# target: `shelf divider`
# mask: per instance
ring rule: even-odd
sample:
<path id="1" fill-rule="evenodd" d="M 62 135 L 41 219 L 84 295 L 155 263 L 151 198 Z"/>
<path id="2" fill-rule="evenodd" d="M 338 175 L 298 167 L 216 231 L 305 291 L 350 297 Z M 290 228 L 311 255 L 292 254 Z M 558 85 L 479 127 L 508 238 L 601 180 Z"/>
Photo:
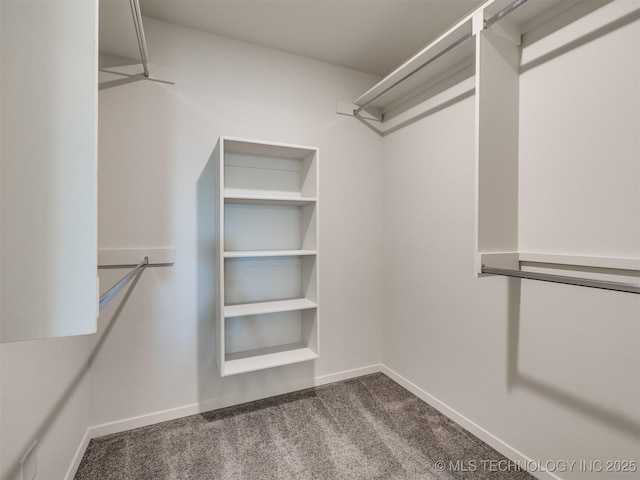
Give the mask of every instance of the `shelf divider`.
<path id="1" fill-rule="evenodd" d="M 312 349 L 307 347 L 302 344 L 295 344 L 278 347 L 267 348 L 248 352 L 243 352 L 227 354 L 224 363 L 224 376 L 232 375 L 281 366 L 315 359 L 319 357 Z M 281 350 L 270 353 L 260 353 L 263 352 L 269 352 L 277 349 Z"/>
<path id="2" fill-rule="evenodd" d="M 256 192 L 241 193 L 224 193 L 224 204 L 254 204 L 258 205 L 262 204 L 267 205 L 290 205 L 294 206 L 301 205 L 312 205 L 318 200 L 314 197 L 289 196 L 285 195 L 273 195 L 266 193 Z"/>
<path id="3" fill-rule="evenodd" d="M 224 251 L 224 258 L 247 258 L 270 257 L 293 256 L 312 256 L 318 253 L 314 250 L 264 250 L 260 251 Z"/>
<path id="4" fill-rule="evenodd" d="M 296 299 L 280 300 L 262 302 L 248 303 L 232 305 L 226 305 L 224 308 L 224 316 L 225 318 L 263 314 L 302 310 L 316 308 L 318 304 L 306 298 L 300 298 Z"/>

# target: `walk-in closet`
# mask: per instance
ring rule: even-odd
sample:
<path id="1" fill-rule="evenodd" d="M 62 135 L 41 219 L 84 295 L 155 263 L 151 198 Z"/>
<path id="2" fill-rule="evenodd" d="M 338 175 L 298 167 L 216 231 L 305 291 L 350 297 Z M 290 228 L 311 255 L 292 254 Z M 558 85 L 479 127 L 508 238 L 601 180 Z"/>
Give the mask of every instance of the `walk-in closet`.
<path id="1" fill-rule="evenodd" d="M 372 479 L 627 480 L 640 478 L 640 0 L 194 0 L 0 0 L 0 480 L 133 480 Z"/>

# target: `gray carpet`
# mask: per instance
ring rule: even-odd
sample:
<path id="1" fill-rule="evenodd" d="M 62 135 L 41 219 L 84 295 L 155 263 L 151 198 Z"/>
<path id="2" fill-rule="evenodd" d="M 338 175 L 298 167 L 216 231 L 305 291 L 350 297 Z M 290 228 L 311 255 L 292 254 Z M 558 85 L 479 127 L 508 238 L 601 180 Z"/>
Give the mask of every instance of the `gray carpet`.
<path id="1" fill-rule="evenodd" d="M 383 374 L 373 374 L 358 378 L 150 426 L 94 439 L 90 443 L 76 475 L 75 480 L 144 479 L 154 480 L 201 479 L 261 479 L 378 479 L 382 480 L 401 479 L 439 480 L 452 479 L 534 479 L 528 474 L 518 470 L 504 457 Z"/>

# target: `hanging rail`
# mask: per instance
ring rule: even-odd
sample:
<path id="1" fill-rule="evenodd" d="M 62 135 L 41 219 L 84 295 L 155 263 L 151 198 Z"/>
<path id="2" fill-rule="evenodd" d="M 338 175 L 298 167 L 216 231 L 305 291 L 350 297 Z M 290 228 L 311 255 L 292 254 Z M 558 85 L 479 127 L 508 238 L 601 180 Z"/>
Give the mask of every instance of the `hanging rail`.
<path id="1" fill-rule="evenodd" d="M 99 299 L 99 309 L 100 311 L 110 302 L 112 298 L 116 296 L 131 280 L 149 264 L 149 258 L 145 256 L 143 261 L 140 263 L 131 271 L 124 277 L 120 280 Z"/>
<path id="2" fill-rule="evenodd" d="M 640 285 L 634 284 L 589 279 L 539 273 L 516 270 L 488 267 L 482 266 L 481 273 L 521 278 L 542 281 L 574 285 L 586 287 L 610 290 L 631 293 L 640 294 Z"/>
<path id="3" fill-rule="evenodd" d="M 143 66 L 144 76 L 148 78 L 150 74 L 147 66 L 148 60 L 148 55 L 145 36 L 142 21 L 142 17 L 139 2 L 139 0 L 130 0 L 130 4 L 134 22 L 142 64 Z"/>
<path id="4" fill-rule="evenodd" d="M 355 109 L 353 113 L 354 115 L 358 115 L 368 106 L 380 98 L 386 95 L 397 87 L 416 74 L 458 46 L 464 43 L 473 37 L 472 33 L 469 33 L 464 36 L 425 62 L 420 65 L 412 71 L 381 92 L 364 104 Z"/>
<path id="5" fill-rule="evenodd" d="M 352 114 L 357 115 L 378 99 L 386 95 L 410 78 L 446 54 L 473 37 L 473 33 L 468 33 L 461 38 L 444 49 L 423 63 L 365 103 L 354 110 Z M 484 21 L 484 29 L 488 28 L 512 12 L 528 0 L 515 0 L 515 1 L 488 19 Z"/>

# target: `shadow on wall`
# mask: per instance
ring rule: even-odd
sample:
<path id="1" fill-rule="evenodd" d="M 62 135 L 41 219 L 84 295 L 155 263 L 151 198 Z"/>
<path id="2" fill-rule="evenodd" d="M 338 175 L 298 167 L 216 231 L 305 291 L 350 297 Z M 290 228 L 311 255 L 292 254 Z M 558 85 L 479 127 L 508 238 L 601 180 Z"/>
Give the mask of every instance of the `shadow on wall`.
<path id="1" fill-rule="evenodd" d="M 618 431 L 635 439 L 640 438 L 640 423 L 638 419 L 615 410 L 609 405 L 590 399 L 583 393 L 572 392 L 569 388 L 563 388 L 521 370 L 520 360 L 523 353 L 520 348 L 525 340 L 521 334 L 522 294 L 522 280 L 512 278 L 508 281 L 509 295 L 507 338 L 507 388 L 511 390 L 521 388 L 534 392 L 548 399 L 610 426 Z M 622 27 L 640 19 L 640 9 L 635 10 L 593 30 L 584 32 L 581 36 L 559 46 L 554 41 L 554 48 L 539 52 L 538 55 L 521 64 L 520 73 L 523 73 Z M 539 28 L 535 28 L 523 36 L 523 48 L 534 46 L 538 42 L 585 17 L 610 3 L 608 0 L 600 0 L 591 2 L 581 2 L 557 15 Z M 571 267 L 573 271 L 583 271 L 595 273 L 608 273 L 597 269 Z M 558 365 L 558 371 L 562 372 L 563 365 Z M 614 350 L 616 345 L 610 345 L 610 351 Z M 586 323 L 583 328 L 590 328 Z M 560 269 L 559 265 L 552 268 Z"/>
<path id="2" fill-rule="evenodd" d="M 82 363 L 78 371 L 60 396 L 55 402 L 46 416 L 44 421 L 40 424 L 26 443 L 19 451 L 21 452 L 19 456 L 9 463 L 9 470 L 0 472 L 1 478 L 13 479 L 14 478 L 20 478 L 20 460 L 28 451 L 34 439 L 40 439 L 45 437 L 57 420 L 62 411 L 80 386 L 88 373 L 94 360 L 98 355 L 109 334 L 119 318 L 144 271 L 142 269 L 131 282 L 129 286 L 106 326 L 101 334 L 99 339 L 90 353 L 86 361 Z"/>
<path id="3" fill-rule="evenodd" d="M 578 37 L 569 42 L 545 52 L 521 65 L 520 74 L 525 72 L 594 40 L 640 19 L 640 8 Z M 608 4 L 612 0 L 599 0 L 588 2 L 582 2 L 556 16 L 552 20 L 545 23 L 542 28 L 537 28 L 523 36 L 523 48 L 530 46 L 587 15 Z"/>
<path id="4" fill-rule="evenodd" d="M 599 421 L 619 431 L 636 439 L 640 436 L 640 423 L 637 419 L 616 411 L 606 405 L 602 405 L 585 397 L 559 387 L 522 371 L 519 364 L 520 352 L 520 347 L 522 340 L 520 329 L 521 325 L 522 297 L 522 279 L 510 278 L 508 282 L 508 299 L 507 354 L 507 390 L 522 388 L 532 391 L 551 400 Z M 562 365 L 558 365 L 558 369 L 562 369 Z M 573 288 L 585 288 L 583 287 L 569 287 Z"/>
<path id="5" fill-rule="evenodd" d="M 215 178 L 214 157 L 213 151 L 197 182 L 197 311 L 198 398 L 202 401 L 210 400 L 213 396 L 209 388 L 214 382 L 212 376 L 216 371 L 215 359 L 217 352 L 214 317 L 215 299 L 215 248 L 216 237 L 215 216 L 216 199 L 215 190 Z"/>

